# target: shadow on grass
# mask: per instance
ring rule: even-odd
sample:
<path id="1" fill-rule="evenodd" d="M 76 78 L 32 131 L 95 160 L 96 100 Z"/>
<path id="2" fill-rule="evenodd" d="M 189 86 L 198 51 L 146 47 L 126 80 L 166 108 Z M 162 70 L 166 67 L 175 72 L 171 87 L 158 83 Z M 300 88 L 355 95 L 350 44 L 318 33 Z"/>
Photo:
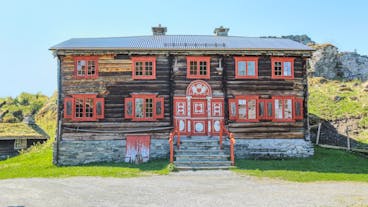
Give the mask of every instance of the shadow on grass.
<path id="1" fill-rule="evenodd" d="M 315 147 L 315 156 L 308 158 L 291 159 L 279 160 L 237 160 L 236 165 L 237 169 L 242 170 L 254 170 L 269 171 L 274 170 L 297 171 L 313 172 L 326 173 L 336 173 L 359 174 L 368 174 L 368 159 L 361 155 L 355 153 L 347 152 L 340 150 L 325 149 L 319 147 Z"/>

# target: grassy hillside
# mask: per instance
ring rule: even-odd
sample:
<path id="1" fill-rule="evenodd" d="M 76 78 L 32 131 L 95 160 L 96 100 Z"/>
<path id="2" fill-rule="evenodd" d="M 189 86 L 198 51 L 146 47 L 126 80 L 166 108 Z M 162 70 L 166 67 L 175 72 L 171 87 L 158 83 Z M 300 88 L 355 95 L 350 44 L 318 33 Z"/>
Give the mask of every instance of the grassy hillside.
<path id="1" fill-rule="evenodd" d="M 321 118 L 329 121 L 347 119 L 356 120 L 355 128 L 357 128 L 358 133 L 353 135 L 354 138 L 368 141 L 368 82 L 363 83 L 359 81 L 353 81 L 345 82 L 333 80 L 328 80 L 321 78 L 309 78 L 309 90 L 310 94 L 309 101 L 309 112 Z"/>

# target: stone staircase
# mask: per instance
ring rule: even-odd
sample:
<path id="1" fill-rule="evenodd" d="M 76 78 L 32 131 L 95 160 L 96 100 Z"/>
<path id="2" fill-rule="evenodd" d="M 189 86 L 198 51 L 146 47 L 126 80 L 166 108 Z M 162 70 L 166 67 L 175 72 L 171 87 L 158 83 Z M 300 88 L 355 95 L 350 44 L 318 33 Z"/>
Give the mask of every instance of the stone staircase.
<path id="1" fill-rule="evenodd" d="M 231 166 L 231 161 L 229 161 L 229 155 L 227 155 L 223 149 L 220 149 L 219 141 L 219 137 L 197 136 L 187 137 L 183 136 L 185 137 L 181 137 L 180 149 L 176 145 L 174 154 L 175 158 L 174 164 L 178 170 L 208 170 L 229 169 Z"/>

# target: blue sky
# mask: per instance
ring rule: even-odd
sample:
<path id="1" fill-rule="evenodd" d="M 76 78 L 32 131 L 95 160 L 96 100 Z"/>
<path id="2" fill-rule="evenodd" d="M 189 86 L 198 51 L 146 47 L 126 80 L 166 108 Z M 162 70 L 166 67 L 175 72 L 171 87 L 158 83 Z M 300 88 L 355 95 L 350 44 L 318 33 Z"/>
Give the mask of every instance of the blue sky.
<path id="1" fill-rule="evenodd" d="M 368 1 L 360 0 L 341 1 L 333 0 L 283 0 L 259 0 L 255 1 L 221 0 L 185 0 L 179 1 L 171 0 L 163 1 L 159 0 L 149 1 L 132 0 L 128 1 L 90 0 L 81 0 L 45 1 L 35 0 L 25 1 L 14 0 L 10 1 L 1 1 L 0 6 L 0 96 L 15 96 L 24 91 L 33 93 L 41 92 L 50 96 L 56 89 L 56 62 L 48 48 L 62 41 L 75 37 L 97 37 L 143 35 L 151 35 L 151 26 L 161 24 L 168 27 L 168 34 L 212 34 L 214 28 L 223 25 L 230 28 L 230 35 L 249 36 L 258 36 L 300 34 L 307 34 L 314 40 L 321 43 L 328 42 L 338 46 L 341 51 L 352 51 L 356 49 L 359 53 L 368 55 L 368 45 L 366 39 L 368 32 Z"/>

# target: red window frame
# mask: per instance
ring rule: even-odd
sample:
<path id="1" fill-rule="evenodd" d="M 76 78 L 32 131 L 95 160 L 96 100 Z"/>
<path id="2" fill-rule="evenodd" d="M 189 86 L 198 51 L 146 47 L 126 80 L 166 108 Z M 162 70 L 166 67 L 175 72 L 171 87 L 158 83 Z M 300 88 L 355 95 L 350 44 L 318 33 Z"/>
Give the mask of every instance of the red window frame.
<path id="1" fill-rule="evenodd" d="M 294 96 L 274 96 L 273 98 L 272 96 L 273 108 L 273 117 L 272 121 L 275 122 L 293 122 L 295 121 L 294 116 L 295 107 L 294 106 Z M 275 101 L 276 99 L 282 101 L 282 112 L 283 118 L 279 119 L 280 118 L 276 118 L 276 108 Z M 285 100 L 289 100 L 287 99 L 291 99 L 291 107 L 292 111 L 291 114 L 291 118 L 285 118 Z"/>
<path id="2" fill-rule="evenodd" d="M 294 112 L 293 115 L 295 120 L 303 120 L 304 116 L 304 110 L 303 112 L 304 105 L 303 107 L 304 100 L 303 98 L 295 97 L 294 99 L 293 108 L 294 106 L 293 111 Z M 299 117 L 296 113 L 296 105 L 297 103 L 300 104 L 300 114 Z"/>
<path id="3" fill-rule="evenodd" d="M 274 116 L 274 107 L 273 100 L 271 99 L 259 99 L 258 107 L 262 102 L 264 105 L 264 113 L 262 117 L 259 113 L 260 113 L 260 106 L 259 109 L 258 113 L 259 117 L 259 120 L 272 120 Z M 271 109 L 271 116 L 269 115 L 269 111 L 268 104 L 271 104 L 272 108 Z"/>
<path id="4" fill-rule="evenodd" d="M 74 77 L 77 79 L 96 79 L 99 77 L 99 73 L 98 58 L 97 56 L 77 56 L 75 57 L 74 58 Z M 86 62 L 86 66 L 84 70 L 84 75 L 79 75 L 78 72 L 78 61 L 84 61 Z M 95 74 L 91 75 L 88 75 L 89 61 L 94 61 L 95 63 Z"/>
<path id="5" fill-rule="evenodd" d="M 258 57 L 251 57 L 247 56 L 249 57 L 234 57 L 235 61 L 235 79 L 258 79 Z M 248 73 L 248 62 L 255 62 L 255 75 L 253 76 L 247 75 Z M 246 71 L 246 75 L 239 75 L 239 73 L 238 62 L 245 62 Z"/>
<path id="6" fill-rule="evenodd" d="M 132 76 L 133 80 L 152 80 L 156 79 L 156 57 L 148 56 L 142 56 L 138 57 L 133 57 L 131 58 L 132 62 Z M 143 74 L 144 74 L 147 69 L 146 64 L 146 63 L 151 62 L 152 64 L 152 75 L 140 75 L 136 75 L 136 64 L 137 62 L 141 62 L 142 64 Z"/>
<path id="7" fill-rule="evenodd" d="M 272 75 L 272 79 L 294 79 L 294 58 L 286 57 L 272 57 L 271 60 Z M 291 72 L 290 76 L 285 76 L 284 73 L 284 63 L 287 62 L 291 62 Z M 277 62 L 281 62 L 281 75 L 275 75 L 275 63 Z"/>
<path id="8" fill-rule="evenodd" d="M 164 99 L 163 97 L 159 97 L 158 98 L 156 94 L 132 94 L 132 96 L 127 98 L 125 98 L 125 118 L 128 119 L 132 119 L 132 121 L 155 121 L 159 119 L 163 119 L 164 117 Z M 136 117 L 136 115 L 135 111 L 136 107 L 135 103 L 138 98 L 144 99 L 142 112 L 143 110 L 143 117 Z M 146 99 L 152 99 L 152 117 L 146 117 Z M 132 106 L 132 112 L 130 115 L 126 112 L 128 111 L 127 105 L 128 107 L 128 102 L 131 102 Z M 157 104 L 160 103 L 161 110 L 161 114 L 157 114 Z"/>
<path id="9" fill-rule="evenodd" d="M 95 121 L 99 119 L 103 119 L 104 117 L 104 98 L 97 98 L 97 94 L 74 94 L 70 96 L 72 97 L 66 97 L 64 100 L 64 118 L 69 119 L 73 121 Z M 78 99 L 82 99 L 83 101 L 83 107 L 82 116 L 80 117 L 76 117 L 76 100 Z M 86 99 L 92 99 L 93 101 L 93 109 L 92 113 L 93 113 L 91 117 L 87 117 L 86 114 Z M 71 104 L 72 109 L 71 110 L 72 114 L 68 114 L 67 111 L 68 103 L 72 103 Z M 101 114 L 97 114 L 97 104 L 101 104 Z"/>
<path id="10" fill-rule="evenodd" d="M 187 78 L 190 79 L 210 79 L 210 59 L 212 58 L 205 56 L 188 56 L 187 59 Z M 195 75 L 190 74 L 190 62 L 196 62 L 197 67 Z M 200 75 L 200 62 L 206 62 L 206 75 Z"/>
<path id="11" fill-rule="evenodd" d="M 234 120 L 238 122 L 259 122 L 259 108 L 258 103 L 259 98 L 258 96 L 250 95 L 248 96 L 237 96 L 233 99 L 229 99 L 229 118 L 230 120 Z M 256 101 L 255 105 L 256 109 L 255 113 L 255 119 L 249 119 L 248 116 L 249 112 L 248 107 L 249 100 L 254 100 Z M 246 104 L 245 106 L 246 110 L 247 118 L 240 118 L 239 115 L 239 100 L 246 100 Z M 231 103 L 234 103 L 235 101 L 235 104 L 236 116 L 232 116 L 232 115 Z"/>

